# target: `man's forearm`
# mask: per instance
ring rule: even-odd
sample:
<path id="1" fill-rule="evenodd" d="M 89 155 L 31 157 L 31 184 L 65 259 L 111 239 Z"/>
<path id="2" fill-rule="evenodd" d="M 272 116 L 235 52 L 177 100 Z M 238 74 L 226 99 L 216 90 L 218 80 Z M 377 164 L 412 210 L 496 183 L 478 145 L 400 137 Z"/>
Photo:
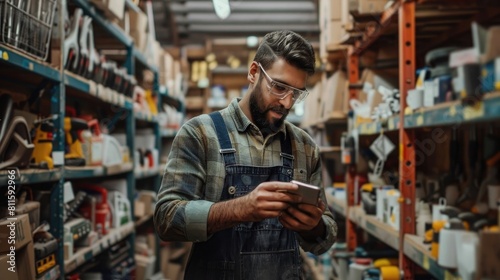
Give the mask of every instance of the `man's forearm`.
<path id="1" fill-rule="evenodd" d="M 232 199 L 225 201 L 219 202 L 212 205 L 209 212 L 207 226 L 207 234 L 210 235 L 222 230 L 232 227 L 244 221 L 243 216 L 241 212 L 241 207 L 238 207 L 237 199 Z"/>

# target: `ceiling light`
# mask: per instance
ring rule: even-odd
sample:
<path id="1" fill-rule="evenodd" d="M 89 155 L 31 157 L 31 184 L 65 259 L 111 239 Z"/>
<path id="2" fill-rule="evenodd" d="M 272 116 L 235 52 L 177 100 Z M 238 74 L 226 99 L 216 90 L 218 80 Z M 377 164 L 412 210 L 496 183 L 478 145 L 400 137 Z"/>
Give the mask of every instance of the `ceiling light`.
<path id="1" fill-rule="evenodd" d="M 217 16 L 222 19 L 226 19 L 230 14 L 230 9 L 229 0 L 212 0 L 214 8 L 215 11 Z"/>
<path id="2" fill-rule="evenodd" d="M 258 42 L 258 38 L 255 36 L 248 36 L 246 42 L 246 43 L 249 48 L 253 48 L 257 46 Z"/>

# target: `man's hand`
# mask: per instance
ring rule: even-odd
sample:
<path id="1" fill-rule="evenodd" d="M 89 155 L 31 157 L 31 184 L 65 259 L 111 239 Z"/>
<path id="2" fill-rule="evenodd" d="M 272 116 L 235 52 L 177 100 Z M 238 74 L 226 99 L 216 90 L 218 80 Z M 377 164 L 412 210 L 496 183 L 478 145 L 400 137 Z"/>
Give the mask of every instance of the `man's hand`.
<path id="1" fill-rule="evenodd" d="M 207 229 L 208 235 L 243 222 L 256 222 L 261 221 L 267 218 L 272 218 L 277 217 L 292 204 L 300 203 L 301 197 L 290 192 L 298 189 L 297 185 L 287 182 L 264 182 L 259 185 L 251 192 L 241 197 L 220 202 L 213 204 L 210 210 L 208 220 Z"/>
<path id="2" fill-rule="evenodd" d="M 322 215 L 326 208 L 325 204 L 319 198 L 318 202 L 318 206 L 307 204 L 298 204 L 288 208 L 283 211 L 280 215 L 279 219 L 284 227 L 297 232 L 306 240 L 310 240 L 314 239 L 318 237 L 322 238 L 325 232 L 325 226 L 322 221 Z"/>
<path id="3" fill-rule="evenodd" d="M 289 208 L 291 204 L 300 202 L 301 198 L 299 195 L 289 192 L 291 191 L 295 191 L 299 188 L 294 184 L 286 182 L 264 182 L 259 185 L 250 193 L 238 199 L 239 201 L 239 211 L 245 221 L 260 221 L 264 219 L 278 217 L 285 209 Z"/>

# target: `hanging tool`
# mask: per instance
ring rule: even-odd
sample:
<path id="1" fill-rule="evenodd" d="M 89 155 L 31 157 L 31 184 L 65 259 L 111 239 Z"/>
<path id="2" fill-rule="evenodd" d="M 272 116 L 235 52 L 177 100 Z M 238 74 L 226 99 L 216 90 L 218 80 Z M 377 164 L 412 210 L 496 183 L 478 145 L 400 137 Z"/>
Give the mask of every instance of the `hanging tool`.
<path id="1" fill-rule="evenodd" d="M 500 161 L 500 152 L 490 158 L 486 163 L 487 167 L 487 172 L 486 176 L 481 183 L 477 197 L 476 202 L 475 208 L 476 212 L 483 214 L 488 211 L 488 208 L 496 208 L 495 205 L 488 205 L 487 197 L 488 199 L 488 186 L 491 186 L 499 188 L 499 180 L 498 182 L 497 177 L 499 170 L 498 164 Z"/>
<path id="2" fill-rule="evenodd" d="M 0 96 L 0 169 L 12 166 L 21 167 L 28 167 L 30 159 L 34 146 L 31 142 L 31 138 L 29 128 L 26 119 L 20 116 L 13 116 L 13 108 L 14 104 L 11 96 L 6 94 Z"/>
<path id="3" fill-rule="evenodd" d="M 71 22 L 69 29 L 70 28 L 64 41 L 64 57 L 63 64 L 65 68 L 71 71 L 75 71 L 78 69 L 79 57 L 79 51 L 78 36 L 80 23 L 83 13 L 83 12 L 80 8 L 75 9 Z M 67 10 L 66 8 L 66 13 L 68 13 Z"/>
<path id="4" fill-rule="evenodd" d="M 80 30 L 79 35 L 79 60 L 76 73 L 83 77 L 87 77 L 89 71 L 90 65 L 90 58 L 89 35 L 89 30 L 92 22 L 92 18 L 88 16 L 83 16 Z"/>
<path id="5" fill-rule="evenodd" d="M 370 150 L 377 156 L 377 161 L 373 169 L 373 173 L 369 174 L 371 177 L 369 181 L 374 182 L 381 178 L 384 165 L 388 155 L 393 151 L 395 147 L 388 137 L 381 133 L 370 146 Z"/>
<path id="6" fill-rule="evenodd" d="M 95 48 L 94 40 L 94 36 L 92 24 L 89 24 L 88 31 L 89 45 L 89 66 L 86 78 L 91 79 L 95 81 L 95 77 L 96 73 L 100 67 L 100 57 L 98 52 Z"/>
<path id="7" fill-rule="evenodd" d="M 475 126 L 470 128 L 469 136 L 468 149 L 468 160 L 469 160 L 467 168 L 467 179 L 466 188 L 457 201 L 457 206 L 467 201 L 476 199 L 478 192 L 478 188 L 475 175 L 476 165 L 478 161 L 478 147 L 477 143 Z"/>
<path id="8" fill-rule="evenodd" d="M 451 198 L 447 197 L 446 196 L 446 188 L 458 187 L 460 180 L 461 168 L 459 162 L 459 146 L 457 138 L 457 132 L 456 128 L 453 128 L 452 133 L 452 137 L 450 141 L 449 148 L 449 171 L 441 177 L 439 181 L 440 185 L 440 197 L 446 197 L 448 205 L 455 205 L 456 201 Z"/>

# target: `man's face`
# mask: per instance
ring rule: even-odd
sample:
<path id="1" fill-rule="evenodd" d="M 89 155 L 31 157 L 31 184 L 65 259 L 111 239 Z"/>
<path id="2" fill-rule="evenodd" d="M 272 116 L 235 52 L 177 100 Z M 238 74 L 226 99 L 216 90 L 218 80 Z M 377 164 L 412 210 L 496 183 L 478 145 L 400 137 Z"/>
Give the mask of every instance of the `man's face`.
<path id="1" fill-rule="evenodd" d="M 250 97 L 250 109 L 254 123 L 261 131 L 265 135 L 277 132 L 283 123 L 290 110 L 279 103 L 269 101 L 269 99 L 275 99 L 268 91 L 266 87 L 261 84 L 266 82 L 261 76 L 253 90 Z"/>
<path id="2" fill-rule="evenodd" d="M 261 130 L 264 135 L 277 132 L 282 125 L 294 103 L 292 99 L 292 95 L 290 95 L 281 100 L 269 92 L 269 82 L 260 70 L 259 73 L 258 79 L 251 93 L 250 100 L 250 110 L 254 124 Z M 303 88 L 308 75 L 303 71 L 296 68 L 288 64 L 282 60 L 277 60 L 270 69 L 266 71 L 271 78 L 283 83 L 299 88 Z"/>

